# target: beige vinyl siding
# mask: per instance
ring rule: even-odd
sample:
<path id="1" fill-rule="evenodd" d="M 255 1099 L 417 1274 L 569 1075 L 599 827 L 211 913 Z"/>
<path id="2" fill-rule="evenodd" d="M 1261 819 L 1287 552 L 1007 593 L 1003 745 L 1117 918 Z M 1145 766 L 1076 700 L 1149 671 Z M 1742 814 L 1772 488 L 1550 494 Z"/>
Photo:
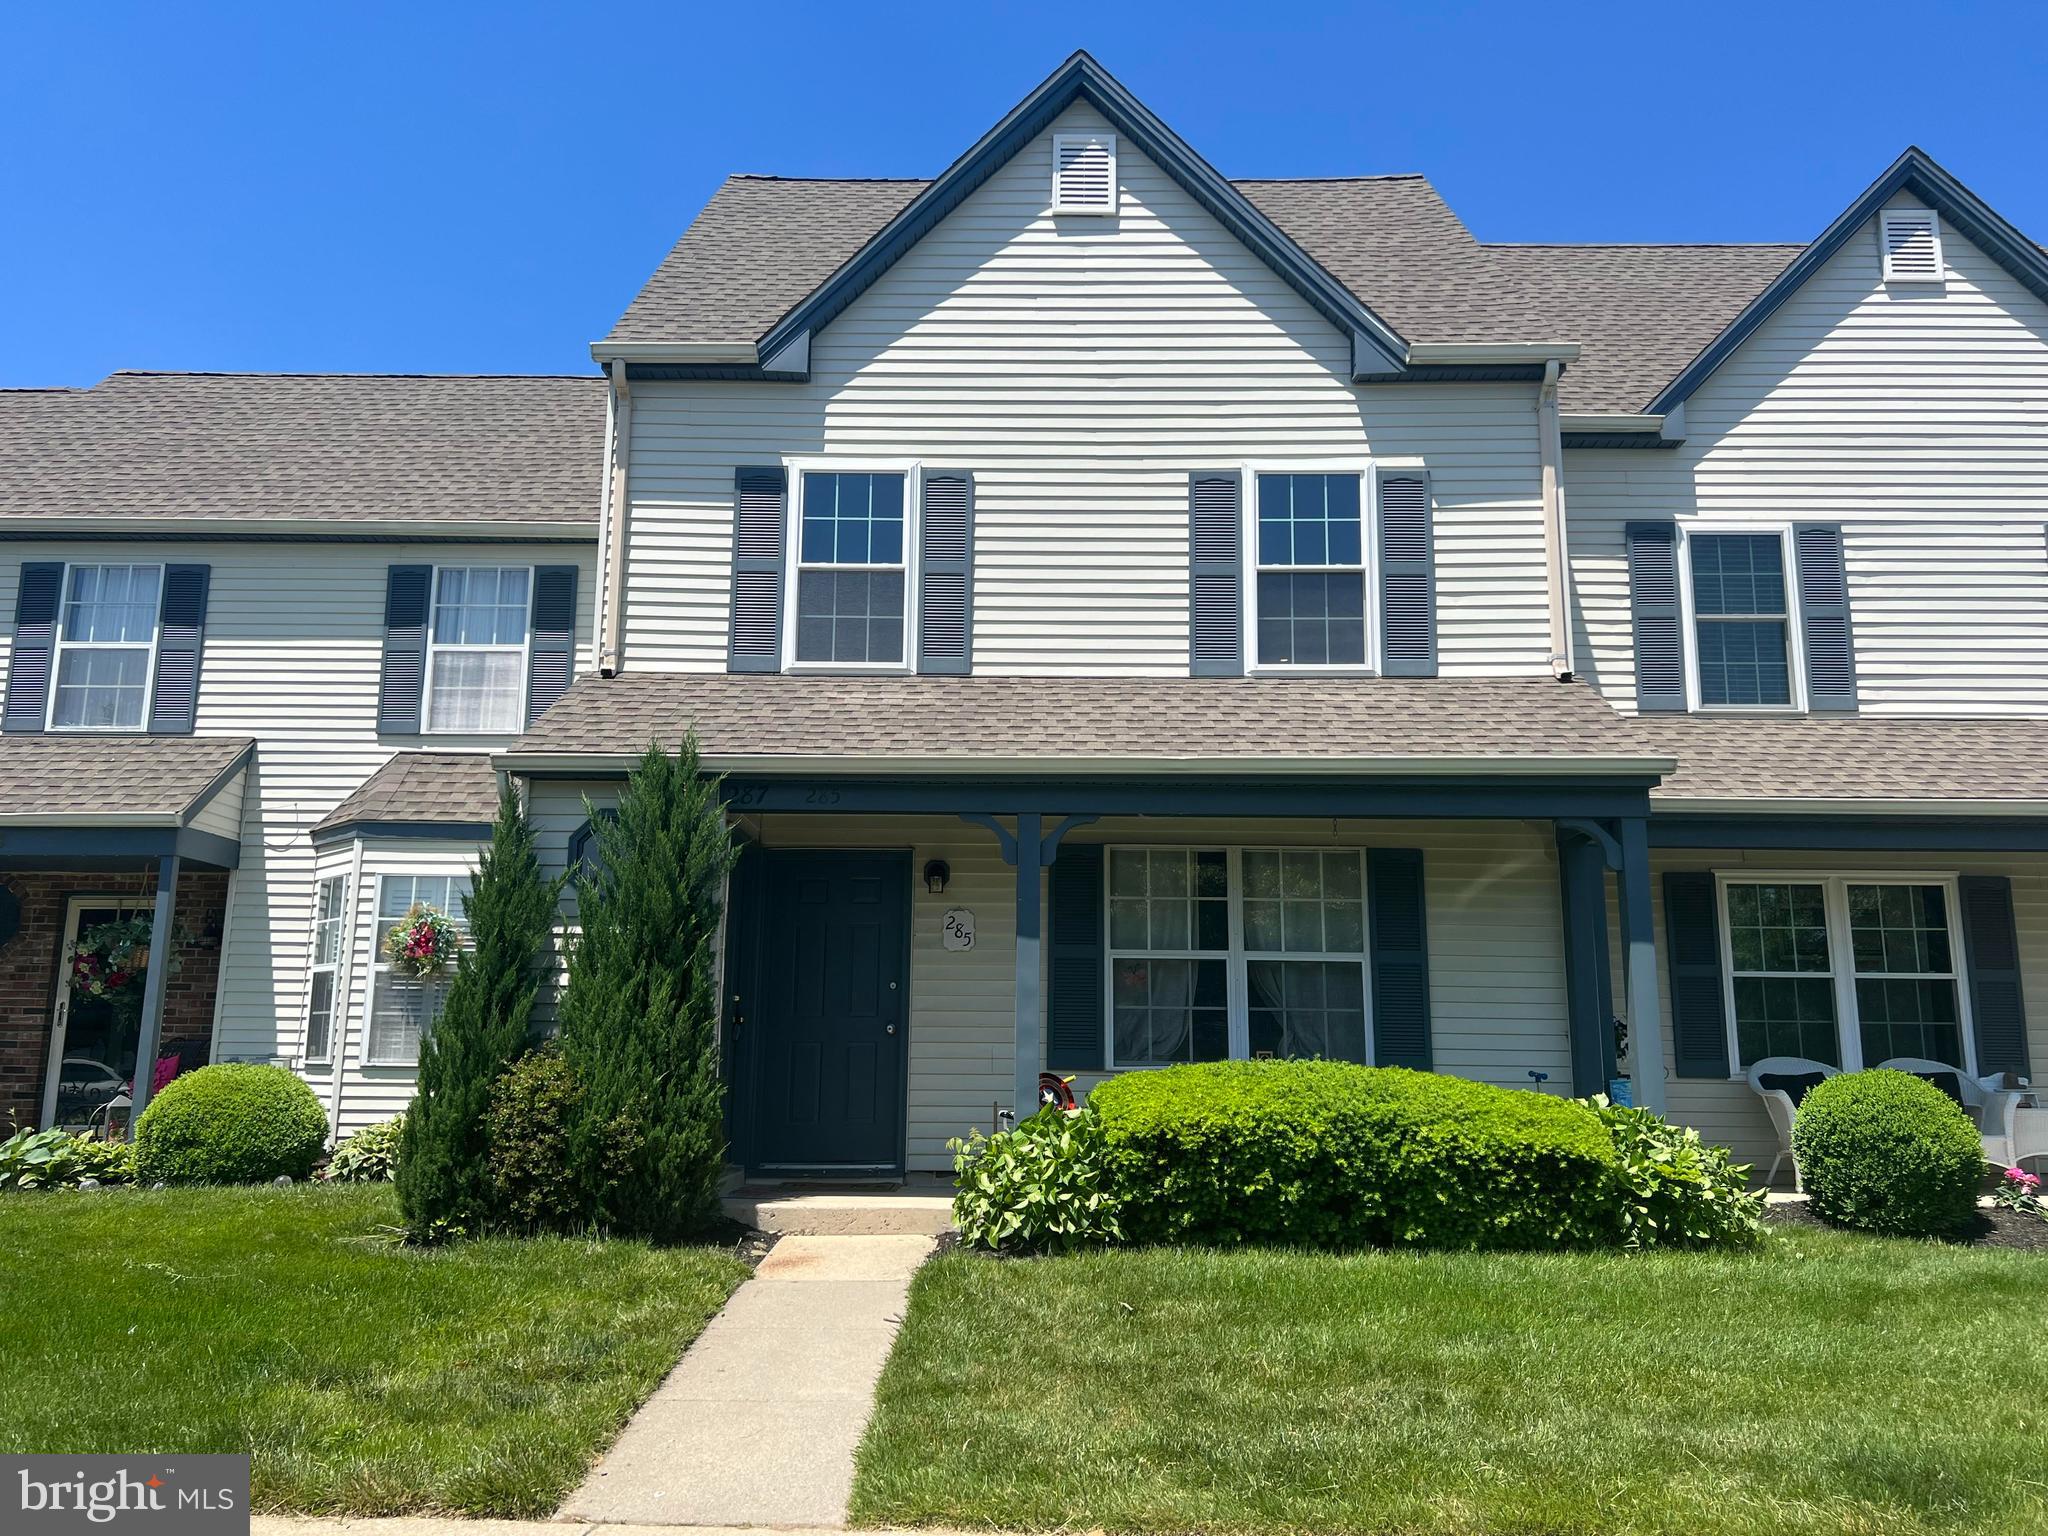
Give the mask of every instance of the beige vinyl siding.
<path id="1" fill-rule="evenodd" d="M 193 830 L 231 839 L 239 839 L 241 832 L 243 809 L 248 772 L 246 766 L 240 770 L 207 801 L 189 823 Z"/>
<path id="2" fill-rule="evenodd" d="M 1627 521 L 1836 522 L 1843 526 L 1862 710 L 1896 716 L 2048 713 L 2048 346 L 2048 308 L 1951 227 L 1941 230 L 1948 280 L 1940 287 L 1883 284 L 1874 221 L 1858 232 L 1721 366 L 1686 404 L 1688 440 L 1674 451 L 1574 451 L 1565 456 L 1577 666 L 1618 707 L 1633 708 L 1634 679 L 1623 527 Z"/>
<path id="3" fill-rule="evenodd" d="M 589 669 L 594 545 L 222 543 L 179 543 L 176 558 L 212 567 L 196 722 L 199 736 L 252 736 L 259 742 L 241 793 L 241 864 L 231 884 L 216 1008 L 215 1059 L 299 1060 L 315 866 L 308 831 L 400 748 L 489 751 L 509 738 L 440 735 L 380 736 L 376 728 L 386 576 L 390 564 L 577 564 L 578 671 Z M 0 564 L 0 614 L 12 614 L 23 561 L 159 557 L 166 546 L 52 542 L 16 544 Z M 12 627 L 0 624 L 0 668 L 4 668 Z"/>
<path id="4" fill-rule="evenodd" d="M 624 663 L 630 669 L 723 669 L 726 663 L 734 467 L 808 455 L 886 456 L 975 474 L 974 662 L 977 673 L 1183 674 L 1187 671 L 1187 475 L 1257 461 L 1369 455 L 1426 459 L 1434 487 L 1441 665 L 1446 673 L 1542 673 L 1548 653 L 1534 384 L 1351 386 L 1349 341 L 1129 143 L 1120 144 L 1121 213 L 1115 219 L 1050 217 L 1050 133 L 1106 127 L 1087 104 L 1077 104 L 986 182 L 813 340 L 808 384 L 646 383 L 634 385 Z"/>
<path id="5" fill-rule="evenodd" d="M 2031 1056 L 2037 1072 L 2048 1059 L 2048 854 L 1965 855 L 1932 853 L 1653 850 L 1651 856 L 1654 928 L 1658 951 L 1658 982 L 1666 1063 L 1675 1061 L 1670 992 L 1668 943 L 1663 903 L 1663 874 L 1669 870 L 1847 873 L 1862 870 L 2003 875 L 2011 877 Z M 1759 1175 L 1767 1169 L 1777 1150 L 1776 1135 L 1760 1102 L 1743 1081 L 1673 1077 L 1667 1080 L 1668 1114 L 1675 1121 L 1691 1124 L 1709 1139 L 1732 1148 L 1740 1160 L 1755 1164 Z M 1615 906 L 1610 902 L 1610 950 L 1616 999 L 1624 999 L 1622 954 Z M 1781 1181 L 1789 1184 L 1789 1168 L 1781 1172 Z"/>
<path id="6" fill-rule="evenodd" d="M 1530 1070 L 1548 1072 L 1547 1092 L 1570 1093 L 1556 844 L 1548 823 L 1119 818 L 1078 829 L 1069 843 L 1151 843 L 1188 846 L 1392 846 L 1424 849 L 1434 1045 L 1438 1070 L 1528 1088 Z M 991 1125 L 993 1111 L 1011 1103 L 1014 1059 L 1015 878 L 991 834 L 950 817 L 783 815 L 741 818 L 745 832 L 766 847 L 909 849 L 912 872 L 907 1156 L 912 1169 L 949 1170 L 948 1138 Z M 539 781 L 529 798 L 546 867 L 562 868 L 569 838 L 584 819 L 583 794 L 601 805 L 616 795 L 616 786 Z M 970 952 L 944 950 L 940 918 L 953 906 L 974 911 L 977 943 Z M 932 896 L 915 876 L 934 857 L 951 865 L 945 894 Z"/>

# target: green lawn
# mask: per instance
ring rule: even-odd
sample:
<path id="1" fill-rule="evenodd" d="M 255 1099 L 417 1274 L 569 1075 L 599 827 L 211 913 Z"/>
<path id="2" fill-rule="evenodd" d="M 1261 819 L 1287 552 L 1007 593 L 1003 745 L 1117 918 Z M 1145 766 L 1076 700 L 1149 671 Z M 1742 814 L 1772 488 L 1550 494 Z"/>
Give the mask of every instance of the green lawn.
<path id="1" fill-rule="evenodd" d="M 2048 1258 L 2022 1253 L 1959 1250 L 1814 1231 L 1776 1238 L 1757 1257 L 1376 1255 L 1130 1251 L 1020 1263 L 950 1255 L 923 1269 L 860 1456 L 854 1511 L 857 1521 L 1152 1531 L 1488 1533 L 1879 1533 L 2048 1531 Z"/>
<path id="2" fill-rule="evenodd" d="M 256 1510 L 370 1514 L 431 1510 L 507 1516 L 548 1514 L 747 1272 L 722 1251 L 551 1240 L 481 1242 L 428 1253 L 403 1249 L 389 1239 L 397 1208 L 388 1186 L 298 1187 L 0 1195 L 0 1441 L 8 1450 L 55 1452 L 251 1452 Z"/>

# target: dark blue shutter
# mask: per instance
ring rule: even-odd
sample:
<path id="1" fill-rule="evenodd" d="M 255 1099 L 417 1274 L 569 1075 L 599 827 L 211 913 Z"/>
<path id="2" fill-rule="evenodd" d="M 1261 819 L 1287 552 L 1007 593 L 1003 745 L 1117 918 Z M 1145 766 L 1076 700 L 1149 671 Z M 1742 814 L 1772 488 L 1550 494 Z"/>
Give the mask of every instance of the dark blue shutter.
<path id="1" fill-rule="evenodd" d="M 9 733 L 34 733 L 43 731 L 47 718 L 54 642 L 65 568 L 61 562 L 27 562 L 21 568 L 4 711 L 0 716 L 0 728 Z"/>
<path id="2" fill-rule="evenodd" d="M 1190 532 L 1190 658 L 1192 675 L 1241 675 L 1244 671 L 1242 579 L 1242 485 L 1236 472 L 1199 472 L 1190 476 L 1189 500 Z"/>
<path id="3" fill-rule="evenodd" d="M 1047 1011 L 1047 1061 L 1051 1071 L 1102 1071 L 1105 1047 L 1106 936 L 1103 907 L 1104 851 L 1099 845 L 1069 845 L 1061 850 L 1049 871 L 1049 981 Z"/>
<path id="4" fill-rule="evenodd" d="M 566 691 L 573 675 L 575 642 L 578 572 L 575 566 L 538 566 L 534 575 L 526 717 L 529 725 Z"/>
<path id="5" fill-rule="evenodd" d="M 923 481 L 920 529 L 920 556 L 918 670 L 923 673 L 962 675 L 971 673 L 973 507 L 972 477 L 960 471 L 927 472 Z"/>
<path id="6" fill-rule="evenodd" d="M 1375 848 L 1367 852 L 1368 904 L 1375 1065 L 1433 1070 L 1423 853 L 1414 849 Z"/>
<path id="7" fill-rule="evenodd" d="M 1794 527 L 1794 548 L 1798 582 L 1809 708 L 1815 711 L 1849 711 L 1857 709 L 1857 684 L 1841 528 L 1834 525 L 1801 524 Z"/>
<path id="8" fill-rule="evenodd" d="M 388 567 L 385 615 L 385 636 L 380 683 L 378 728 L 381 733 L 410 734 L 420 733 L 433 567 L 429 565 L 393 565 Z"/>
<path id="9" fill-rule="evenodd" d="M 1673 1023 L 1674 1069 L 1679 1077 L 1726 1079 L 1730 1073 L 1716 882 L 1711 872 L 1673 872 L 1664 875 L 1664 894 Z M 1631 1020 L 1631 1029 L 1639 1027 L 1639 1021 Z"/>
<path id="10" fill-rule="evenodd" d="M 1389 676 L 1434 676 L 1438 671 L 1434 598 L 1431 487 L 1428 477 L 1417 474 L 1390 474 L 1381 478 L 1378 487 L 1381 582 L 1382 671 Z"/>
<path id="11" fill-rule="evenodd" d="M 2004 876 L 1965 875 L 1960 878 L 1958 891 L 1969 974 L 1970 995 L 1979 1074 L 2010 1072 L 2024 1077 L 2031 1074 L 2019 954 L 2010 879 Z"/>
<path id="12" fill-rule="evenodd" d="M 210 579 L 210 566 L 199 564 L 166 565 L 160 606 L 159 637 L 148 731 L 157 734 L 190 734 L 194 728 Z"/>
<path id="13" fill-rule="evenodd" d="M 739 468 L 736 472 L 733 575 L 729 645 L 729 670 L 735 672 L 776 672 L 781 669 L 782 617 L 786 521 L 786 473 L 780 466 Z"/>
<path id="14" fill-rule="evenodd" d="M 1671 523 L 1629 523 L 1626 530 L 1633 622 L 1637 706 L 1639 711 L 1684 711 L 1687 703 L 1675 525 Z"/>

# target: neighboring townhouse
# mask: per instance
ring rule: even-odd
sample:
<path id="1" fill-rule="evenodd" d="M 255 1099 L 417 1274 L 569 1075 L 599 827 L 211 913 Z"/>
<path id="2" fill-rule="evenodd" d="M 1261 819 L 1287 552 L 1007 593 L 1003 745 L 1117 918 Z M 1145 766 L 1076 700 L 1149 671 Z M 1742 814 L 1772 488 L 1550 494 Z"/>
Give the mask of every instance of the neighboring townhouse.
<path id="1" fill-rule="evenodd" d="M 594 352 L 604 380 L 144 381 L 0 404 L 25 414 L 158 388 L 112 430 L 146 489 L 108 534 L 100 446 L 32 419 L 0 446 L 6 513 L 60 522 L 77 545 L 24 544 L 19 571 L 99 563 L 164 503 L 197 518 L 213 463 L 187 449 L 205 390 L 241 390 L 249 421 L 217 428 L 262 515 L 382 519 L 365 543 L 240 545 L 253 640 L 216 665 L 228 548 L 215 551 L 194 733 L 121 742 L 191 866 L 228 868 L 211 1050 L 297 1063 L 349 1127 L 399 1107 L 431 1003 L 375 975 L 377 925 L 413 899 L 455 904 L 501 770 L 519 782 L 557 868 L 594 859 L 592 826 L 640 751 L 696 732 L 744 844 L 731 887 L 722 985 L 734 1161 L 763 1173 L 943 1170 L 947 1139 L 1035 1101 L 1042 1068 L 1076 1077 L 1216 1057 L 1316 1055 L 1422 1067 L 1557 1093 L 1627 1090 L 1767 1164 L 1777 1142 L 1744 1072 L 1771 1056 L 1846 1068 L 1905 1057 L 2023 1076 L 2048 1043 L 2048 260 L 1926 156 L 1911 150 L 1811 246 L 1505 246 L 1478 243 L 1421 177 L 1230 182 L 1087 56 L 1075 55 L 934 181 L 728 180 Z M 437 659 L 416 597 L 423 568 L 530 568 L 535 581 L 574 564 L 577 678 L 563 695 L 530 664 L 516 724 L 503 697 L 517 621 L 461 610 L 492 728 L 451 739 L 430 726 Z M 59 838 L 35 786 L 80 757 L 49 703 L 36 740 L 0 734 L 0 878 L 20 887 L 18 827 Z M 284 406 L 294 390 L 420 391 L 360 432 Z M 192 839 L 240 795 L 238 855 Z M 200 547 L 134 545 L 127 564 L 201 562 Z M 143 802 L 136 779 L 100 778 L 94 810 Z M 412 520 L 455 545 L 397 548 L 389 524 Z M 49 603 L 17 609 L 15 676 Z M 22 690 L 48 693 L 63 647 L 50 640 Z M 316 666 L 271 665 L 295 641 L 325 647 Z M 55 843 L 74 892 L 88 842 Z M 0 1023 L 35 1042 L 34 1004 Z M 30 958 L 55 966 L 50 916 Z"/>
<path id="2" fill-rule="evenodd" d="M 144 1017 L 182 1059 L 282 1060 L 303 1073 L 345 1127 L 392 1114 L 411 1097 L 418 1038 L 439 989 L 388 977 L 377 961 L 379 930 L 417 898 L 452 908 L 496 806 L 490 750 L 512 741 L 586 663 L 606 404 L 597 379 L 119 374 L 88 390 L 0 391 L 0 611 L 9 615 L 0 728 L 0 1122 L 85 1124 L 131 1080 Z M 143 1018 L 69 981 L 65 948 L 80 935 L 138 912 L 155 915 Z"/>

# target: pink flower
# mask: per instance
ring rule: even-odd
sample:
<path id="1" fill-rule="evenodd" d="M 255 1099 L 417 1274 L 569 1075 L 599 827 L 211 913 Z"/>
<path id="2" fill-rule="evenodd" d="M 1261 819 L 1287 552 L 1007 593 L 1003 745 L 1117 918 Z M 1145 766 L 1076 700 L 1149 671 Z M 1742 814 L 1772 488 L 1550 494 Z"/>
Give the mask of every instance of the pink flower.
<path id="1" fill-rule="evenodd" d="M 2005 1169 L 2004 1180 L 2029 1190 L 2037 1190 L 2041 1185 L 2042 1181 L 2040 1176 L 2029 1172 L 2015 1166 Z"/>

